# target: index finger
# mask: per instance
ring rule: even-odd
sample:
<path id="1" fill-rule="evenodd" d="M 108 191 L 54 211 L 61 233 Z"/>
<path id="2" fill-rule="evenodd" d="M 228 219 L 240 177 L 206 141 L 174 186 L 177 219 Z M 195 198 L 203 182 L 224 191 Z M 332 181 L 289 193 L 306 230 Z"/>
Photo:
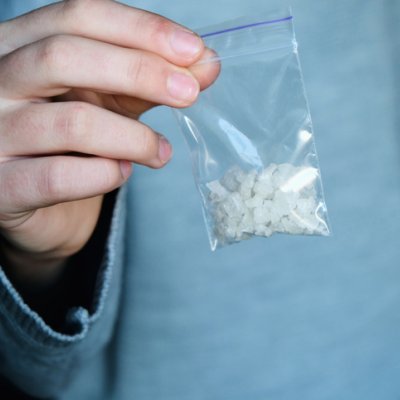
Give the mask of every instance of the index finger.
<path id="1" fill-rule="evenodd" d="M 68 0 L 44 7 L 4 23 L 0 27 L 0 37 L 6 37 L 8 41 L 5 47 L 10 51 L 50 36 L 62 34 L 77 35 L 125 47 L 145 50 L 156 53 L 171 62 L 179 66 L 189 66 L 198 60 L 204 49 L 204 44 L 199 36 L 180 25 L 159 15 L 143 10 L 124 5 L 111 0 Z"/>

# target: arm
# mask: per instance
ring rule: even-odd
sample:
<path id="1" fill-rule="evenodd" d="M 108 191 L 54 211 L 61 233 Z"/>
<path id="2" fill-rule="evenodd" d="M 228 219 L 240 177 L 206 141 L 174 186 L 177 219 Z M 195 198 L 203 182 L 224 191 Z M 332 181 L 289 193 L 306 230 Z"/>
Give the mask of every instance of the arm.
<path id="1" fill-rule="evenodd" d="M 215 71 L 197 70 L 191 73 L 191 65 L 207 54 L 200 39 L 175 23 L 153 14 L 125 6 L 109 0 L 71 0 L 54 4 L 0 25 L 0 233 L 3 238 L 0 250 L 6 275 L 1 269 L 0 313 L 2 372 L 19 385 L 25 381 L 25 388 L 31 389 L 52 370 L 61 369 L 47 389 L 53 394 L 68 382 L 65 377 L 71 372 L 71 363 L 81 352 L 82 346 L 90 346 L 91 352 L 99 350 L 108 336 L 99 341 L 98 331 L 111 331 L 110 322 L 107 329 L 102 329 L 100 315 L 103 308 L 99 305 L 90 316 L 85 308 L 79 307 L 64 317 L 76 330 L 71 333 L 60 333 L 50 328 L 39 315 L 25 304 L 18 291 L 43 294 L 63 279 L 65 271 L 73 256 L 81 251 L 92 236 L 98 221 L 105 194 L 121 186 L 131 173 L 131 163 L 139 163 L 156 169 L 164 166 L 171 156 L 171 148 L 166 139 L 137 120 L 141 113 L 158 104 L 180 107 L 188 106 L 195 100 L 200 89 L 207 87 L 214 80 Z M 118 260 L 121 226 L 118 222 L 123 211 L 122 201 L 118 200 L 106 251 L 106 262 L 100 272 L 106 275 L 111 267 L 119 271 Z M 107 312 L 110 316 L 116 309 L 116 300 Z M 105 292 L 100 291 L 100 297 L 104 300 Z M 21 379 L 21 365 L 25 365 Z M 118 285 L 117 277 L 112 285 Z"/>

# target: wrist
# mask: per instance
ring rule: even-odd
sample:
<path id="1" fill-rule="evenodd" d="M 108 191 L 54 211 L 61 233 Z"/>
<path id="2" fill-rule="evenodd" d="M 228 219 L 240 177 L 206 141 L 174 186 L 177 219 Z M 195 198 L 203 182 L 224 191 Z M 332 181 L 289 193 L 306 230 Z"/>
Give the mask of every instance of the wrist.
<path id="1" fill-rule="evenodd" d="M 33 253 L 19 249 L 0 236 L 0 264 L 3 268 L 9 279 L 18 287 L 28 291 L 35 291 L 45 289 L 55 284 L 61 276 L 65 266 L 67 258 L 57 258 L 49 254 Z"/>

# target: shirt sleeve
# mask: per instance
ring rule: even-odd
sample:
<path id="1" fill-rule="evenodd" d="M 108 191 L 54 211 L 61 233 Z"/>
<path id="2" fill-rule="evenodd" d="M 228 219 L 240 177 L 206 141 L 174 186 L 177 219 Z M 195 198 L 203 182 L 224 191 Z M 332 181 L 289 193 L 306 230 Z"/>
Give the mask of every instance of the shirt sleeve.
<path id="1" fill-rule="evenodd" d="M 13 285 L 0 265 L 0 374 L 21 390 L 33 396 L 49 398 L 57 397 L 69 384 L 85 360 L 100 352 L 110 340 L 118 311 L 124 248 L 123 239 L 126 210 L 126 188 L 124 187 L 117 194 L 113 204 L 104 240 L 92 244 L 84 251 L 84 255 L 79 261 L 79 256 L 70 259 L 80 263 L 79 268 L 87 268 L 94 271 L 93 276 L 86 279 L 86 284 L 76 283 L 79 290 L 75 290 L 73 279 L 67 287 L 66 304 L 55 320 L 59 322 L 54 323 L 54 315 L 46 315 L 46 310 L 40 311 L 32 306 Z M 78 296 L 69 294 L 77 292 Z M 90 297 L 90 301 L 84 299 Z"/>

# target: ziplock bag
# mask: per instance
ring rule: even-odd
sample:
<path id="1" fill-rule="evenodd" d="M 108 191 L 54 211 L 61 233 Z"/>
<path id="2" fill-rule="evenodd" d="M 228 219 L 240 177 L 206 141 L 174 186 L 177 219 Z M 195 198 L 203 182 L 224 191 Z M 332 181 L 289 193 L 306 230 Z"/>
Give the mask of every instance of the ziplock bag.
<path id="1" fill-rule="evenodd" d="M 201 62 L 196 68 L 202 68 L 204 63 L 218 63 L 220 73 L 215 83 L 203 92 L 193 106 L 175 111 L 191 152 L 193 171 L 196 184 L 201 196 L 204 216 L 212 250 L 236 242 L 256 236 L 268 237 L 274 233 L 281 233 L 305 235 L 330 235 L 329 227 L 309 109 L 306 98 L 290 10 L 272 12 L 267 18 L 244 18 L 200 31 L 206 46 L 215 51 L 215 56 Z"/>

